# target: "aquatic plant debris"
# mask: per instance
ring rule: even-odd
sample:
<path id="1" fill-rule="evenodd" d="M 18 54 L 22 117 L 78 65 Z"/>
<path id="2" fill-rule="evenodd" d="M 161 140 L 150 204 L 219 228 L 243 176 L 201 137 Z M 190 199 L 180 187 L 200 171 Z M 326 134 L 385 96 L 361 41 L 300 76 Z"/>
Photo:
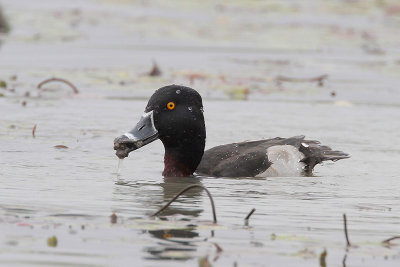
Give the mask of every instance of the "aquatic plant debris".
<path id="1" fill-rule="evenodd" d="M 33 127 L 32 132 L 32 137 L 35 138 L 36 137 L 35 134 L 37 128 L 37 124 L 36 123 Z"/>
<path id="2" fill-rule="evenodd" d="M 7 21 L 4 15 L 3 14 L 2 7 L 0 7 L 0 33 L 8 33 L 10 29 L 9 23 Z"/>
<path id="3" fill-rule="evenodd" d="M 113 212 L 111 216 L 110 214 L 110 220 L 111 224 L 116 224 L 117 222 L 117 215 L 114 213 Z"/>
<path id="4" fill-rule="evenodd" d="M 59 78 L 52 78 L 45 80 L 38 84 L 37 88 L 39 89 L 44 85 L 50 82 L 57 81 L 57 82 L 61 82 L 66 84 L 72 88 L 75 94 L 77 94 L 79 93 L 79 89 L 78 91 L 77 87 L 67 80 Z"/>
<path id="5" fill-rule="evenodd" d="M 254 207 L 248 214 L 245 219 L 245 221 L 248 221 L 251 216 L 256 210 Z"/>
<path id="6" fill-rule="evenodd" d="M 397 239 L 400 239 L 400 236 L 393 236 L 393 237 L 383 240 L 382 243 L 389 246 L 392 244 L 390 242 Z"/>
<path id="7" fill-rule="evenodd" d="M 328 74 L 324 74 L 319 76 L 310 78 L 297 78 L 278 75 L 275 79 L 278 84 L 280 84 L 283 82 L 318 82 L 319 87 L 320 86 L 324 86 L 323 85 L 324 80 L 328 78 L 329 76 Z"/>
<path id="8" fill-rule="evenodd" d="M 7 88 L 7 84 L 4 80 L 0 80 L 0 88 Z"/>
<path id="9" fill-rule="evenodd" d="M 61 149 L 67 149 L 68 147 L 69 146 L 61 145 L 55 145 L 54 148 Z"/>
<path id="10" fill-rule="evenodd" d="M 213 243 L 216 248 L 216 255 L 213 260 L 215 262 L 218 260 L 220 255 L 223 251 L 223 250 L 217 243 Z"/>
<path id="11" fill-rule="evenodd" d="M 342 263 L 343 267 L 346 267 L 347 253 L 347 251 L 343 258 Z"/>
<path id="12" fill-rule="evenodd" d="M 219 253 L 223 252 L 223 250 L 217 243 L 213 243 L 217 250 L 217 253 Z"/>
<path id="13" fill-rule="evenodd" d="M 343 214 L 344 228 L 345 236 L 347 244 L 347 247 L 350 247 L 351 245 L 350 241 L 349 240 L 347 225 L 347 221 L 346 214 Z"/>
<path id="14" fill-rule="evenodd" d="M 180 191 L 179 193 L 166 204 L 151 216 L 154 217 L 156 216 L 164 210 L 171 204 L 181 195 L 187 191 L 197 187 L 202 189 L 205 190 L 210 200 L 212 209 L 213 217 L 213 221 L 216 225 L 217 221 L 215 208 L 214 201 L 211 194 L 207 188 L 203 186 L 199 185 L 190 185 Z"/>
<path id="15" fill-rule="evenodd" d="M 153 61 L 153 66 L 151 70 L 148 75 L 151 76 L 155 77 L 156 76 L 161 76 L 162 73 L 160 69 L 155 61 Z"/>
<path id="16" fill-rule="evenodd" d="M 209 261 L 208 258 L 208 256 L 204 257 L 203 257 L 198 260 L 198 266 L 201 267 L 212 267 L 212 266 Z"/>
<path id="17" fill-rule="evenodd" d="M 324 250 L 320 255 L 319 262 L 320 260 L 320 267 L 325 267 L 327 266 L 326 263 L 327 250 L 325 248 Z"/>
<path id="18" fill-rule="evenodd" d="M 53 237 L 49 237 L 47 240 L 47 245 L 50 247 L 56 247 L 58 243 L 57 237 L 55 236 L 51 236 Z"/>

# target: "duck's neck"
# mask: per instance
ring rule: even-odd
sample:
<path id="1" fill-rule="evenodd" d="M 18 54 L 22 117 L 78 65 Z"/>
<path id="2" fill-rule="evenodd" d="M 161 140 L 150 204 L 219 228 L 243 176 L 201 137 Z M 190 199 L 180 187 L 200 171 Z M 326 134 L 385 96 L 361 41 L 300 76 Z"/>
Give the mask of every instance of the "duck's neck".
<path id="1" fill-rule="evenodd" d="M 184 143 L 177 147 L 165 147 L 164 166 L 164 170 L 162 175 L 166 177 L 184 177 L 192 175 L 196 169 L 200 162 L 204 152 L 205 143 L 205 139 L 200 140 L 193 140 L 190 142 Z"/>

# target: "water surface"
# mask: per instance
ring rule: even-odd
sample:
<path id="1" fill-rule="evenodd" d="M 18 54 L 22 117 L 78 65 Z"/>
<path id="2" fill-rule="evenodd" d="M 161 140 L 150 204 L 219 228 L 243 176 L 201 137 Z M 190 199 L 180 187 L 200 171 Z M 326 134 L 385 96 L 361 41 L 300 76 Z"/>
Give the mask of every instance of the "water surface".
<path id="1" fill-rule="evenodd" d="M 313 47 L 286 41 L 293 32 L 291 12 L 282 11 L 282 18 L 275 23 L 275 13 L 253 15 L 251 7 L 241 15 L 255 31 L 241 44 L 234 28 L 240 21 L 226 22 L 218 10 L 206 17 L 194 15 L 197 11 L 190 6 L 184 10 L 205 24 L 219 21 L 219 26 L 191 39 L 185 34 L 203 31 L 171 27 L 182 22 L 185 16 L 174 19 L 160 6 L 140 7 L 131 15 L 124 4 L 111 5 L 105 1 L 45 1 L 38 7 L 23 1 L 4 1 L 5 10 L 13 15 L 11 19 L 14 28 L 0 49 L 0 74 L 11 90 L 1 89 L 0 106 L 0 212 L 0 265 L 9 266 L 55 265 L 78 266 L 191 266 L 207 260 L 215 266 L 320 266 L 319 255 L 327 249 L 327 266 L 352 266 L 398 266 L 400 255 L 399 245 L 384 247 L 380 241 L 399 234 L 400 204 L 398 162 L 400 158 L 400 103 L 398 81 L 398 50 L 388 35 L 397 36 L 396 19 L 368 20 L 357 15 L 347 15 L 346 22 L 358 31 L 365 30 L 372 25 L 387 29 L 380 38 L 385 54 L 369 54 L 361 49 L 356 39 L 342 37 L 336 46 L 331 43 L 338 38 L 337 32 L 327 36 L 328 40 L 317 38 L 331 23 L 343 27 L 341 20 L 317 17 L 318 25 L 306 15 L 293 18 L 310 34 Z M 142 113 L 149 97 L 157 88 L 172 82 L 195 87 L 203 96 L 207 133 L 207 148 L 226 143 L 264 138 L 302 135 L 351 154 L 351 159 L 316 166 L 314 177 L 234 178 L 195 177 L 182 179 L 161 177 L 164 150 L 159 140 L 134 152 L 120 164 L 113 150 L 113 139 L 132 128 Z M 219 224 L 213 225 L 210 203 L 205 192 L 197 189 L 186 193 L 157 219 L 149 216 L 190 183 L 206 186 L 214 196 Z M 327 73 L 329 77 L 322 87 L 314 83 L 275 83 L 276 75 L 310 77 Z M 75 95 L 63 84 L 48 84 L 46 92 L 35 89 L 38 82 L 53 76 L 67 78 L 79 88 L 80 93 Z M 160 20 L 150 20 L 134 29 L 119 17 L 136 22 L 142 10 L 153 10 L 152 16 L 161 16 Z M 160 23 L 168 23 L 171 29 L 160 44 L 155 34 Z M 147 77 L 153 59 L 157 60 L 163 71 L 162 77 Z M 351 247 L 346 250 L 342 213 L 347 214 Z M 48 246 L 47 239 L 56 235 L 57 247 Z M 253 207 L 256 211 L 246 226 L 244 219 Z M 271 41 L 264 35 L 267 28 L 275 38 Z M 137 34 L 147 27 L 154 29 L 143 35 Z M 228 33 L 220 40 L 213 40 L 222 32 Z M 108 15 L 107 24 L 97 18 Z M 117 217 L 116 223 L 110 223 L 113 212 Z M 46 14 L 37 18 L 34 11 Z M 228 9 L 227 14 L 236 13 L 235 9 Z M 31 133 L 36 123 L 35 138 Z M 55 148 L 59 144 L 68 148 Z"/>

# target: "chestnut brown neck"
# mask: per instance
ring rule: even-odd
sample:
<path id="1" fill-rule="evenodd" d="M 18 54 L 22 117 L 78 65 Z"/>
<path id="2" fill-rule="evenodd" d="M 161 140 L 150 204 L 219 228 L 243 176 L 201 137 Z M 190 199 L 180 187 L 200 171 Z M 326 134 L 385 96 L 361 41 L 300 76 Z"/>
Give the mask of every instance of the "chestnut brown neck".
<path id="1" fill-rule="evenodd" d="M 164 159 L 164 170 L 162 175 L 166 177 L 184 177 L 192 175 L 195 171 L 200 162 L 202 157 L 204 153 L 204 138 L 201 144 L 196 142 L 182 146 L 180 146 L 177 148 L 166 147 Z"/>
<path id="2" fill-rule="evenodd" d="M 189 176 L 193 174 L 193 172 L 185 163 L 181 162 L 174 157 L 173 155 L 166 153 L 164 157 L 164 170 L 162 174 L 165 177 L 184 177 Z"/>

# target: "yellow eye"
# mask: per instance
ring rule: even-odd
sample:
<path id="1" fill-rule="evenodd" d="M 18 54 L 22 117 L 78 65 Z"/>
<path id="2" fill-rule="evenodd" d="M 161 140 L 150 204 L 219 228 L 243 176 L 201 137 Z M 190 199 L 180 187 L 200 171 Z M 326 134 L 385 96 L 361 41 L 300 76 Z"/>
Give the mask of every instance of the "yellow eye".
<path id="1" fill-rule="evenodd" d="M 167 107 L 169 110 L 173 110 L 175 107 L 175 103 L 174 102 L 170 102 L 167 104 Z"/>

